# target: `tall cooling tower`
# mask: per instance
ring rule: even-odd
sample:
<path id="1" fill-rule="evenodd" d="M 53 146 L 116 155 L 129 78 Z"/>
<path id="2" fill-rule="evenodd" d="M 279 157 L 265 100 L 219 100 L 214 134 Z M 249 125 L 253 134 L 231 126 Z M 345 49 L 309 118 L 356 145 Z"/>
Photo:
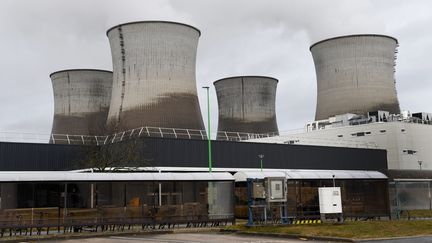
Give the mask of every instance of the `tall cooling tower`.
<path id="1" fill-rule="evenodd" d="M 50 75 L 52 82 L 54 97 L 54 117 L 52 131 L 53 134 L 94 135 L 105 135 L 106 121 L 110 103 L 113 73 L 110 71 L 87 69 L 74 69 L 55 72 Z"/>
<path id="2" fill-rule="evenodd" d="M 219 113 L 218 128 L 219 136 L 223 136 L 219 133 L 225 131 L 234 132 L 257 133 L 263 133 L 278 132 L 275 109 L 275 105 L 276 91 L 278 80 L 270 77 L 254 76 L 240 76 L 221 79 L 214 82 L 217 94 Z"/>
<path id="3" fill-rule="evenodd" d="M 122 131 L 146 126 L 173 128 L 183 128 L 204 130 L 204 127 L 197 95 L 195 72 L 197 47 L 200 34 L 199 30 L 191 26 L 179 23 L 156 21 L 147 21 L 122 24 L 114 27 L 107 31 L 112 53 L 113 69 L 113 85 L 112 98 L 108 118 L 108 125 L 118 131 Z"/>
<path id="4" fill-rule="evenodd" d="M 350 113 L 361 114 L 366 115 L 368 111 L 384 110 L 397 115 L 400 111 L 399 104 L 396 92 L 394 72 L 395 62 L 398 44 L 397 39 L 389 36 L 377 35 L 350 35 L 327 39 L 313 44 L 310 48 L 314 61 L 317 79 L 317 104 L 315 120 L 327 119 L 332 116 L 341 114 Z"/>

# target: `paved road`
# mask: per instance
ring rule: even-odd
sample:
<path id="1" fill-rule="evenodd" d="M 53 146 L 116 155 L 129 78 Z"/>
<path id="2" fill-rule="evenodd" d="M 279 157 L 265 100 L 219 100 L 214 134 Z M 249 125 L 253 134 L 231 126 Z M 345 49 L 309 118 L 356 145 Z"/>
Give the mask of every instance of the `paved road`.
<path id="1" fill-rule="evenodd" d="M 391 240 L 373 241 L 364 241 L 363 243 L 400 243 L 431 243 L 432 241 L 432 237 L 414 237 L 410 238 L 400 239 Z"/>
<path id="2" fill-rule="evenodd" d="M 115 236 L 100 238 L 79 239 L 59 241 L 56 242 L 71 243 L 77 242 L 84 243 L 110 243 L 143 242 L 166 243 L 294 243 L 305 242 L 301 240 L 289 239 L 267 237 L 245 236 L 233 234 L 200 233 L 180 233 L 176 234 L 162 234 L 154 235 L 132 236 Z M 313 242 L 319 242 L 318 240 Z"/>

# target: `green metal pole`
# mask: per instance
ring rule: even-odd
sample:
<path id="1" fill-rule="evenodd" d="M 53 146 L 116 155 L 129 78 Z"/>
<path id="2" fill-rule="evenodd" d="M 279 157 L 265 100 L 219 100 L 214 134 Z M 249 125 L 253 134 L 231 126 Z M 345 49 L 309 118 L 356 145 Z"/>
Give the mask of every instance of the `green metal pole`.
<path id="1" fill-rule="evenodd" d="M 259 154 L 258 157 L 260 159 L 260 163 L 261 173 L 263 170 L 263 162 L 264 154 Z"/>
<path id="2" fill-rule="evenodd" d="M 208 114 L 208 132 L 207 136 L 208 140 L 208 161 L 209 173 L 213 172 L 212 171 L 212 157 L 211 140 L 211 129 L 210 112 L 210 102 L 209 91 L 209 87 L 203 87 L 207 89 L 207 96 Z"/>

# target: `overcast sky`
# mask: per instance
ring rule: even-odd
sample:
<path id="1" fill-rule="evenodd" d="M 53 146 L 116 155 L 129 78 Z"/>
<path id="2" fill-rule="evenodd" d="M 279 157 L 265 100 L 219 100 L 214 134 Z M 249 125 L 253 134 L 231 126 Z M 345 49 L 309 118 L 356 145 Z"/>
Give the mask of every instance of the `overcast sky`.
<path id="1" fill-rule="evenodd" d="M 28 131 L 42 133 L 50 133 L 53 114 L 53 96 L 49 74 L 57 70 L 75 68 L 92 68 L 112 70 L 110 47 L 105 33 L 108 28 L 121 23 L 144 20 L 162 20 L 182 22 L 196 26 L 202 33 L 199 44 L 197 62 L 197 85 L 202 111 L 206 115 L 205 91 L 199 87 L 211 85 L 213 130 L 217 128 L 217 102 L 212 82 L 221 78 L 238 75 L 265 75 L 279 79 L 277 94 L 277 118 L 280 132 L 300 128 L 314 118 L 316 101 L 316 84 L 314 64 L 308 47 L 314 42 L 333 36 L 364 33 L 384 34 L 396 37 L 400 43 L 396 69 L 397 87 L 401 108 L 405 110 L 431 112 L 432 79 L 430 74 L 432 63 L 429 59 L 432 55 L 432 1 L 391 0 L 387 1 L 365 0 L 301 0 L 297 1 L 279 0 L 256 1 L 250 0 L 157 0 L 152 1 L 138 0 L 76 0 L 72 1 L 60 0 L 0 0 L 0 131 Z"/>

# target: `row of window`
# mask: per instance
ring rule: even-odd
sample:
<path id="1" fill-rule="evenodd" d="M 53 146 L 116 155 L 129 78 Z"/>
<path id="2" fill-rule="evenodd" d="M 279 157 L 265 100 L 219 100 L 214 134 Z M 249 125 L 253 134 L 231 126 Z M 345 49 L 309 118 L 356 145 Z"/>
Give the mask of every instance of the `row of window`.
<path id="1" fill-rule="evenodd" d="M 361 137 L 362 136 L 369 135 L 373 134 L 370 132 L 359 132 L 355 133 L 352 133 L 351 136 Z M 386 133 L 386 130 L 384 129 L 379 131 L 381 133 Z M 338 134 L 340 135 L 338 135 L 336 136 L 340 138 L 344 136 L 342 134 Z M 405 129 L 401 129 L 401 132 L 405 132 Z"/>

